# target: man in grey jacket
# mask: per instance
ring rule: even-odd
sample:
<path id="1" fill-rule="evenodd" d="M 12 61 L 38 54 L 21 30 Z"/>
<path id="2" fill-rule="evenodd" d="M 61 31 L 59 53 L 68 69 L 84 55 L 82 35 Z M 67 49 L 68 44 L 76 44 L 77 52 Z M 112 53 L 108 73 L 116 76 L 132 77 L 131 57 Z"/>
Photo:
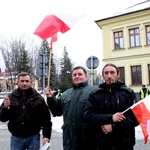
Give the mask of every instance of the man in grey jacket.
<path id="1" fill-rule="evenodd" d="M 67 90 L 57 99 L 55 97 L 52 92 L 52 91 L 49 87 L 45 88 L 45 92 L 47 96 L 47 102 L 49 107 L 51 111 L 54 116 L 59 116 L 63 115 L 63 123 L 64 123 L 62 127 L 63 131 L 63 146 L 64 150 L 95 150 L 93 142 L 93 133 L 90 127 L 90 123 L 88 125 L 84 118 L 84 108 L 89 96 L 90 92 L 94 90 L 98 86 L 94 86 L 88 85 L 88 81 L 87 74 L 86 70 L 82 67 L 78 66 L 73 69 L 72 74 L 73 87 Z"/>

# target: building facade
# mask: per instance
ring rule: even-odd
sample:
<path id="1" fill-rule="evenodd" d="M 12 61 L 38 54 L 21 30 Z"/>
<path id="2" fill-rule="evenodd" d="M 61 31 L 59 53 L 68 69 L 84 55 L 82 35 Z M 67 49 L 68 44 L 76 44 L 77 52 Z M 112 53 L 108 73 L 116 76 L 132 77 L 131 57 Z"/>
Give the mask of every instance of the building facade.
<path id="1" fill-rule="evenodd" d="M 126 9 L 120 13 L 107 18 L 105 18 L 95 21 L 102 31 L 102 36 L 103 42 L 102 40 L 103 48 L 103 66 L 107 63 L 113 63 L 119 67 L 121 73 L 121 77 L 120 80 L 133 89 L 137 94 L 140 90 L 142 84 L 146 84 L 149 89 L 150 87 L 150 1 L 145 1 L 145 2 L 138 4 L 135 5 L 127 9 Z"/>

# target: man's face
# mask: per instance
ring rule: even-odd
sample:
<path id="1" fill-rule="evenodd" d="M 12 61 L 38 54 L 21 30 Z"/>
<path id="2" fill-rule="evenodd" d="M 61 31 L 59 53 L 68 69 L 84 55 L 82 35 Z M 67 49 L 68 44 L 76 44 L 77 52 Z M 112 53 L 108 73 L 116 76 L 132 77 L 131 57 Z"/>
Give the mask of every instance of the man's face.
<path id="1" fill-rule="evenodd" d="M 19 87 L 21 88 L 19 89 L 25 90 L 29 88 L 30 86 L 31 88 L 32 82 L 29 75 L 25 75 L 27 76 L 20 76 L 18 82 L 17 82 Z"/>
<path id="2" fill-rule="evenodd" d="M 104 68 L 103 73 L 103 77 L 106 83 L 106 84 L 110 84 L 115 83 L 118 79 L 120 75 L 121 74 L 117 74 L 117 72 L 116 68 L 115 68 L 112 66 L 108 66 Z"/>
<path id="3" fill-rule="evenodd" d="M 87 80 L 87 76 L 86 75 L 82 69 L 75 69 L 72 74 L 72 80 L 74 84 L 78 86 L 80 82 L 81 83 L 82 83 L 86 81 Z"/>

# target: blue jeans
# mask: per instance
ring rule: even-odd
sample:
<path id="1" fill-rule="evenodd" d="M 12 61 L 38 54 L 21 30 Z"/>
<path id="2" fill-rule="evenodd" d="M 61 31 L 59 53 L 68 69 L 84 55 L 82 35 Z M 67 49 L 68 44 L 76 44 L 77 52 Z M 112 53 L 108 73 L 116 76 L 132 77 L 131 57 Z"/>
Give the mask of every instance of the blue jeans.
<path id="1" fill-rule="evenodd" d="M 26 138 L 18 137 L 12 135 L 11 137 L 10 150 L 39 150 L 40 148 L 40 135 L 38 134 L 36 135 L 34 135 Z"/>

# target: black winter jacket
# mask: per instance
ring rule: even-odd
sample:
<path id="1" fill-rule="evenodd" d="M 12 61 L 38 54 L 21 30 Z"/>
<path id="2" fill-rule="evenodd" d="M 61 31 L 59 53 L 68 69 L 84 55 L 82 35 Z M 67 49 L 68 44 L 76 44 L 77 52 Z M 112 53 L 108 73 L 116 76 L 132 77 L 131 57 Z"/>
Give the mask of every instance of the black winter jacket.
<path id="1" fill-rule="evenodd" d="M 20 137 L 28 137 L 39 133 L 42 128 L 43 132 L 43 137 L 50 139 L 51 135 L 52 125 L 51 121 L 50 112 L 47 105 L 46 104 L 44 99 L 37 91 L 32 88 L 30 88 L 24 91 L 21 91 L 19 88 L 9 95 L 10 103 L 10 109 L 5 108 L 3 103 L 0 109 L 0 120 L 3 122 L 9 121 L 8 124 L 8 128 L 12 135 Z"/>
<path id="2" fill-rule="evenodd" d="M 124 114 L 126 118 L 125 120 L 121 122 L 115 123 L 112 121 L 112 115 L 116 113 L 117 112 L 122 112 L 124 111 L 136 102 L 136 98 L 135 94 L 132 89 L 128 88 L 125 84 L 118 82 L 117 83 L 110 85 L 105 84 L 105 83 L 100 85 L 98 89 L 94 91 L 90 94 L 88 102 L 85 109 L 85 113 L 84 114 L 86 119 L 91 123 L 93 123 L 93 131 L 95 134 L 95 138 L 97 143 L 97 147 L 101 150 L 122 149 L 127 146 L 132 149 L 135 143 L 135 131 L 134 127 L 138 125 L 138 123 L 134 115 L 131 110 L 126 111 Z M 111 124 L 113 129 L 113 131 L 112 132 L 108 134 L 104 134 L 101 128 L 102 125 L 106 125 L 107 124 Z"/>

